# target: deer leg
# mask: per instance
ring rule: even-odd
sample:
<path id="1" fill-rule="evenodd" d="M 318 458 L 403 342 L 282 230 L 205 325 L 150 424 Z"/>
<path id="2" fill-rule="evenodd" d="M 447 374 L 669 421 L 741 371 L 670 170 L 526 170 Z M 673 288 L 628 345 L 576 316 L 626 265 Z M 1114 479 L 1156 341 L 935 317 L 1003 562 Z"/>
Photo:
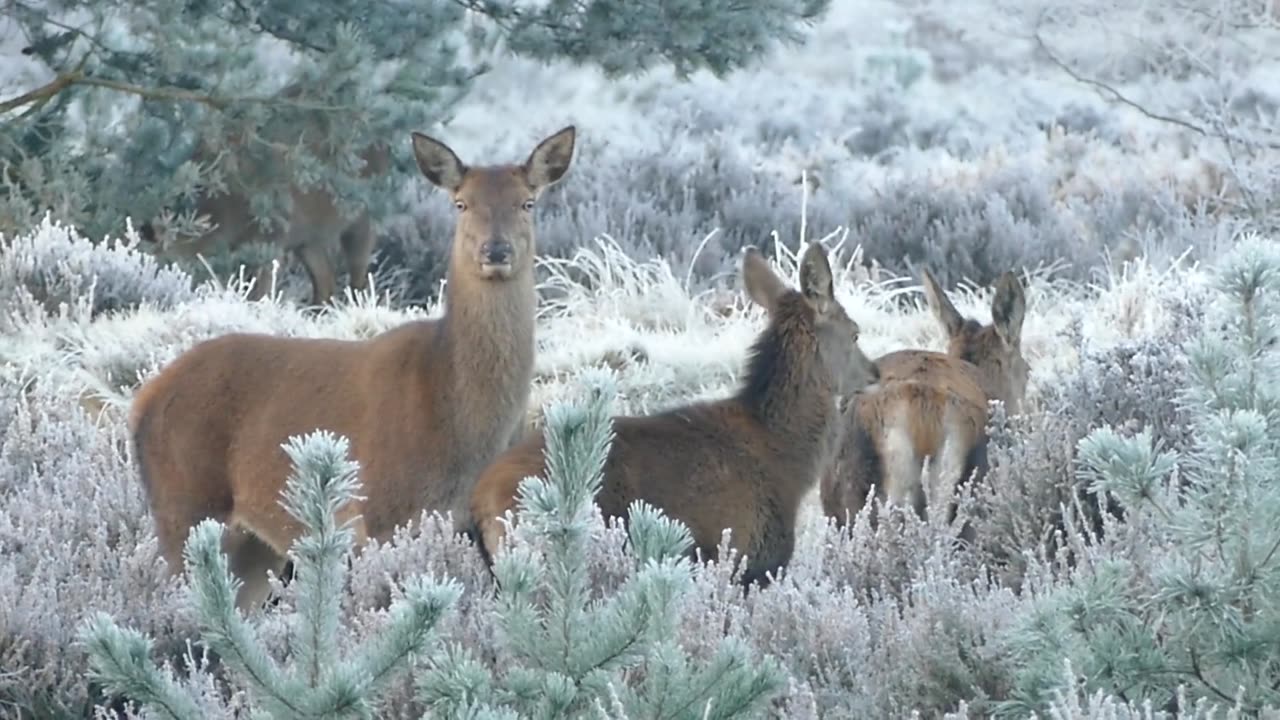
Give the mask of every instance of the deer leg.
<path id="1" fill-rule="evenodd" d="M 236 598 L 237 607 L 243 613 L 247 613 L 261 606 L 269 594 L 270 587 L 267 575 L 269 569 L 279 577 L 287 561 L 266 543 L 248 530 L 240 527 L 229 527 L 224 530 L 223 549 L 228 557 L 228 569 L 242 584 Z"/>
<path id="2" fill-rule="evenodd" d="M 311 305 L 322 305 L 329 301 L 333 294 L 335 286 L 334 270 L 329 260 L 326 247 L 322 244 L 316 243 L 308 243 L 296 247 L 295 252 L 307 271 L 313 286 Z"/>
<path id="3" fill-rule="evenodd" d="M 354 290 L 365 290 L 368 285 L 368 269 L 373 248 L 377 242 L 368 212 L 364 211 L 342 234 L 340 238 L 350 279 L 350 287 Z"/>

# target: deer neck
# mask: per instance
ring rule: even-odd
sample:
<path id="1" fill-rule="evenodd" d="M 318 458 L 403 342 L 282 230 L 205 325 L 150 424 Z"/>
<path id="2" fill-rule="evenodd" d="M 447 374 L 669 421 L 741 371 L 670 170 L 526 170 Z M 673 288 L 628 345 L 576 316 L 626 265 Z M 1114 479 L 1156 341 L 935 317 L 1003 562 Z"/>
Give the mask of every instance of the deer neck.
<path id="1" fill-rule="evenodd" d="M 505 281 L 484 280 L 451 267 L 445 289 L 445 312 L 442 320 L 444 343 L 448 349 L 453 375 L 450 391 L 470 417 L 479 422 L 493 422 L 513 413 L 523 413 L 533 369 L 536 293 L 531 269 Z"/>
<path id="2" fill-rule="evenodd" d="M 776 448 L 795 466 L 795 478 L 804 485 L 795 489 L 800 492 L 806 492 L 813 483 L 801 480 L 816 479 L 816 469 L 829 449 L 831 428 L 836 419 L 837 410 L 831 384 L 825 375 L 813 350 L 811 333 L 789 331 L 776 323 L 762 333 L 754 345 L 745 383 L 737 398 L 777 440 Z"/>

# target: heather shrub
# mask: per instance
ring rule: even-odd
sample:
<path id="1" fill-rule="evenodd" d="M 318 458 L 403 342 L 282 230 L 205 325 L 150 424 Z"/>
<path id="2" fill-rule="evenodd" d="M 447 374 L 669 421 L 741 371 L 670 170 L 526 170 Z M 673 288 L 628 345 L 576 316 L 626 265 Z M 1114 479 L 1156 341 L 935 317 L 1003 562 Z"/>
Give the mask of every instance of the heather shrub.
<path id="1" fill-rule="evenodd" d="M 1088 691 L 1099 690 L 1165 710 L 1183 706 L 1175 695 L 1175 681 L 1186 684 L 1187 701 L 1240 702 L 1249 713 L 1280 703 L 1276 592 L 1280 587 L 1280 532 L 1273 521 L 1280 509 L 1277 403 L 1276 297 L 1280 289 L 1280 252 L 1275 242 L 1247 236 L 1213 271 L 1214 290 L 1199 331 L 1185 345 L 1189 382 L 1176 396 L 1193 426 L 1185 446 L 1163 441 L 1150 426 L 1132 434 L 1105 425 L 1091 431 L 1078 443 L 1078 472 L 1093 492 L 1106 495 L 1124 510 L 1125 522 L 1108 524 L 1104 540 L 1086 550 L 1065 583 L 1041 593 L 1012 636 L 1011 647 L 1021 667 L 1015 692 L 1002 708 L 1011 715 L 1044 708 L 1061 682 L 1060 661 L 1068 658 Z"/>
<path id="2" fill-rule="evenodd" d="M 712 585 L 704 593 L 721 599 L 712 612 L 702 609 L 703 600 L 692 607 L 682 632 L 687 635 L 716 634 L 721 626 L 781 658 L 803 692 L 788 694 L 779 717 L 790 717 L 790 710 L 807 699 L 819 717 L 898 717 L 917 711 L 928 717 L 955 710 L 962 703 L 983 707 L 1005 695 L 1012 675 L 999 636 L 1023 604 L 1009 589 L 973 577 L 971 560 L 955 550 L 947 532 L 929 526 L 908 512 L 881 510 L 882 530 L 870 531 L 865 512 L 843 533 L 820 526 L 815 554 L 798 557 L 777 586 L 741 601 Z M 898 528 L 905 528 L 906 540 L 893 537 Z M 883 539 L 891 540 L 883 550 L 875 545 Z M 869 581 L 857 573 L 866 566 Z"/>
<path id="3" fill-rule="evenodd" d="M 805 225 L 810 236 L 848 228 L 862 248 L 866 261 L 894 275 L 911 274 L 927 265 L 945 286 L 964 281 L 988 285 L 1003 271 L 1055 267 L 1060 277 L 1084 281 L 1106 262 L 1116 237 L 1132 237 L 1142 246 L 1130 252 L 1166 262 L 1190 247 L 1207 254 L 1220 244 L 1207 220 L 1180 206 L 1169 187 L 1129 177 L 1087 202 L 1062 202 L 1052 191 L 1053 171 L 1030 164 L 995 164 L 972 179 L 948 183 L 931 180 L 934 170 L 908 168 L 871 189 L 853 172 L 832 173 L 816 192 L 775 174 L 758 172 L 757 148 L 713 139 L 682 152 L 643 152 L 584 136 L 573 176 L 549 192 L 538 228 L 540 252 L 550 258 L 570 258 L 586 238 L 602 233 L 624 240 L 628 256 L 664 258 L 680 276 L 690 275 L 701 288 L 733 276 L 734 260 L 747 244 L 770 250 L 775 243 L 793 247 Z M 453 220 L 445 197 L 426 196 L 412 225 L 382 240 L 375 266 L 384 286 L 405 300 L 432 298 L 443 275 Z"/>
<path id="4" fill-rule="evenodd" d="M 0 622 L 0 707 L 21 709 L 20 717 L 84 717 L 96 697 L 96 687 L 85 682 L 83 658 L 74 647 L 75 624 L 89 612 L 104 611 L 157 637 L 157 651 L 163 654 L 178 653 L 192 626 L 184 597 L 165 575 L 141 492 L 133 478 L 130 455 L 119 426 L 100 428 L 68 397 L 67 389 L 54 382 L 31 382 L 32 373 L 6 364 L 0 382 L 0 508 Z"/>
<path id="5" fill-rule="evenodd" d="M 1254 342 L 1214 278 L 1247 276 L 1238 255 L 1201 267 L 1138 264 L 1093 286 L 1032 274 L 1023 348 L 1033 369 L 1029 409 L 1018 417 L 994 411 L 989 479 L 975 486 L 952 525 L 876 506 L 838 533 L 821 518 L 812 497 L 803 504 L 794 560 L 772 587 L 744 596 L 733 582 L 733 555 L 722 542 L 720 563 L 639 562 L 644 523 L 669 528 L 643 511 L 639 529 L 575 513 L 561 526 L 576 545 L 547 543 L 530 524 L 517 544 L 547 584 L 525 596 L 525 621 L 510 629 L 501 621 L 506 587 L 495 584 L 474 547 L 433 512 L 385 543 L 373 543 L 350 565 L 339 600 L 339 648 L 355 650 L 381 638 L 417 577 L 450 578 L 461 591 L 434 629 L 440 642 L 380 688 L 378 716 L 409 719 L 464 706 L 486 687 L 504 699 L 490 703 L 498 718 L 568 697 L 587 703 L 586 715 L 644 717 L 662 676 L 689 676 L 718 658 L 729 669 L 772 666 L 778 679 L 752 717 L 1031 717 L 1148 717 L 1209 719 L 1236 704 L 1235 677 L 1251 677 L 1219 653 L 1198 657 L 1222 698 L 1170 659 L 1137 693 L 1105 672 L 1137 674 L 1133 662 L 1210 644 L 1195 626 L 1195 604 L 1170 594 L 1168 577 L 1209 548 L 1195 543 L 1224 519 L 1238 518 L 1233 556 L 1248 559 L 1271 543 L 1265 462 L 1237 483 L 1209 472 L 1230 465 L 1212 452 L 1197 405 L 1226 408 L 1231 423 L 1250 419 L 1226 401 L 1245 395 L 1248 365 L 1236 359 L 1214 374 L 1211 350 L 1257 344 L 1262 380 L 1274 361 L 1265 334 Z M 165 309 L 149 304 L 95 316 L 47 315 L 14 323 L 18 361 L 0 366 L 0 574 L 0 663 L 18 670 L 0 677 L 0 705 L 22 717 L 86 717 L 94 706 L 132 718 L 143 714 L 89 678 L 89 659 L 73 632 L 100 611 L 154 642 L 148 654 L 167 684 L 207 717 L 245 717 L 256 697 L 226 658 L 201 640 L 196 588 L 187 575 L 166 578 L 125 435 L 123 409 L 137 384 L 198 339 L 241 328 L 293 336 L 366 337 L 409 319 L 438 314 L 439 306 L 400 311 L 370 297 L 312 315 L 281 301 L 245 302 L 234 293 L 206 290 Z M 666 260 L 630 257 L 625 242 L 605 238 L 544 265 L 531 426 L 550 429 L 567 417 L 587 417 L 560 405 L 606 366 L 616 370 L 618 412 L 645 412 L 731 391 L 762 317 L 734 290 L 700 290 Z M 918 301 L 914 280 L 864 268 L 856 233 L 822 239 L 836 246 L 839 298 L 863 329 L 862 342 L 872 356 L 902 347 L 942 348 L 942 330 Z M 655 566 L 674 579 L 640 636 L 657 653 L 604 674 L 581 673 L 534 698 L 514 692 L 547 680 L 528 668 L 558 667 L 543 654 L 565 646 L 578 659 L 612 635 L 610 613 Z M 305 610 L 303 575 L 275 588 L 280 600 L 247 624 L 262 651 L 286 667 L 297 648 L 296 620 Z M 1175 457 L 1177 472 L 1160 476 L 1148 500 L 1096 478 L 1132 459 Z M 1218 589 L 1204 611 L 1253 602 L 1243 627 L 1266 617 L 1265 595 L 1232 574 L 1233 598 Z M 1117 605 L 1159 633 L 1137 655 L 1125 646 L 1136 630 L 1082 637 L 1078 628 L 1111 629 Z M 76 402 L 95 382 L 115 378 L 110 411 L 93 418 Z M 990 296 L 961 287 L 953 297 L 960 311 L 985 320 Z M 793 278 L 800 248 L 773 246 L 780 274 Z M 555 484 L 533 484 L 526 513 L 549 503 Z M 1234 483 L 1246 489 L 1256 508 L 1209 492 Z M 552 632 L 565 617 L 585 630 L 559 646 Z M 569 583 L 555 559 L 567 547 L 578 564 Z M 1272 288 L 1258 293 L 1257 318 L 1270 322 Z M 955 541 L 963 520 L 977 527 L 973 545 Z M 1257 714 L 1264 703 L 1244 694 L 1240 712 Z M 1217 401 L 1184 394 L 1199 386 L 1215 387 Z M 1238 572 L 1210 554 L 1209 573 Z M 568 586 L 582 602 L 556 605 Z M 1270 566 L 1257 562 L 1260 584 Z"/>
<path id="6" fill-rule="evenodd" d="M 153 256 L 138 249 L 140 238 L 131 231 L 122 239 L 91 244 L 47 214 L 31 232 L 8 237 L 0 233 L 0 305 L 7 310 L 0 317 L 0 332 L 13 332 L 22 318 L 31 320 L 44 314 L 79 313 L 87 322 L 102 313 L 125 310 L 147 301 L 162 309 L 195 297 L 191 278 L 180 270 L 160 264 Z"/>
<path id="7" fill-rule="evenodd" d="M 1094 429 L 1113 426 L 1126 435 L 1144 430 L 1166 447 L 1188 448 L 1194 431 L 1187 408 L 1176 399 L 1190 380 L 1188 362 L 1178 343 L 1165 336 L 1119 342 L 1104 349 L 1083 349 L 1078 367 L 1058 383 L 1043 390 L 1040 411 L 1011 417 L 997 404 L 989 422 L 988 475 L 970 491 L 979 498 L 971 509 L 977 544 L 1005 584 L 1020 588 L 1029 557 L 1069 566 L 1078 560 L 1082 539 L 1103 532 L 1103 514 L 1116 515 L 1124 511 L 1112 501 L 1099 495 L 1076 472 L 1078 443 Z"/>

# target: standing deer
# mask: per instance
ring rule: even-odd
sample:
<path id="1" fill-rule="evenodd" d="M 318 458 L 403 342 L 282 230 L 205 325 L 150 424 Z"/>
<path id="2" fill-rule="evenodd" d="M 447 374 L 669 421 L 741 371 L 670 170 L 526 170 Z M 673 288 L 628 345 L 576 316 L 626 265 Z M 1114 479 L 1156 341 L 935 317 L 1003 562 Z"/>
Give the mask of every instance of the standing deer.
<path id="1" fill-rule="evenodd" d="M 765 573 L 786 565 L 793 551 L 798 507 L 804 495 L 814 487 L 837 415 L 836 394 L 860 391 L 878 378 L 876 368 L 858 345 L 859 328 L 834 297 L 831 269 L 823 249 L 815 243 L 802 256 L 799 291 L 788 288 L 753 247 L 743 256 L 742 275 L 748 296 L 769 313 L 769 324 L 752 345 L 744 382 L 735 395 L 716 401 L 697 402 L 647 416 L 620 416 L 613 419 L 614 438 L 607 458 L 596 503 L 605 517 L 626 517 L 630 503 L 640 498 L 689 526 L 696 549 L 714 559 L 723 529 L 730 528 L 732 547 L 748 557 L 741 584 L 768 583 Z M 544 436 L 532 435 L 497 458 L 477 479 L 471 506 L 474 531 L 486 561 L 491 561 L 506 534 L 501 517 L 515 507 L 518 484 L 526 477 L 544 475 Z"/>
<path id="2" fill-rule="evenodd" d="M 196 216 L 208 216 L 213 228 L 198 237 L 171 237 L 168 233 L 158 232 L 153 223 L 143 224 L 142 234 L 159 245 L 159 253 L 166 258 L 191 258 L 199 254 L 206 255 L 220 245 L 230 250 L 249 243 L 273 242 L 280 251 L 294 253 L 306 269 L 312 285 L 311 304 L 322 305 L 331 298 L 336 288 L 335 269 L 330 259 L 330 251 L 340 244 L 353 290 L 365 290 L 368 284 L 368 267 L 376 239 L 368 211 L 363 209 L 355 217 L 343 217 L 332 195 L 322 188 L 303 189 L 292 183 L 290 187 L 290 205 L 287 212 L 288 229 L 265 231 L 253 220 L 248 189 L 234 189 L 224 194 L 201 194 L 196 205 Z M 390 149 L 373 143 L 359 154 L 365 164 L 360 176 L 365 179 L 384 174 L 390 166 Z M 263 296 L 270 282 L 270 264 L 260 269 L 249 297 L 253 299 Z M 196 153 L 196 159 L 204 159 L 206 152 Z"/>
<path id="3" fill-rule="evenodd" d="M 338 520 L 354 518 L 358 547 L 368 538 L 388 539 L 397 525 L 410 523 L 424 510 L 451 511 L 461 530 L 465 528 L 472 482 L 478 472 L 522 431 L 534 364 L 535 246 L 533 211 L 539 194 L 566 175 L 574 149 L 575 129 L 571 125 L 540 142 L 523 164 L 469 167 L 440 141 L 413 132 L 412 145 L 420 171 L 431 183 L 450 192 L 458 218 L 448 267 L 443 318 L 409 322 L 366 340 L 307 339 L 236 333 L 202 342 L 181 355 L 138 390 L 129 419 L 133 440 L 162 552 L 173 573 L 181 567 L 183 546 L 190 529 L 204 518 L 216 518 L 230 528 L 223 541 L 231 569 L 244 582 L 236 603 L 243 609 L 257 606 L 268 592 L 266 570 L 281 571 L 287 549 L 303 528 L 278 502 L 291 466 L 280 445 L 290 436 L 323 428 L 347 436 L 360 470 L 364 500 L 345 505 Z"/>
<path id="4" fill-rule="evenodd" d="M 843 414 L 844 437 L 833 464 L 824 471 L 819 490 L 824 513 L 842 526 L 861 510 L 874 483 L 878 497 L 902 504 L 909 501 L 920 517 L 926 517 L 924 483 L 929 483 L 930 497 L 948 506 L 948 521 L 954 517 L 953 493 L 964 481 L 986 475 L 988 400 L 1001 400 L 1011 413 L 1021 412 L 1030 368 L 1021 353 L 1021 331 L 1025 313 L 1024 290 L 1014 274 L 1006 271 L 998 280 L 992 306 L 993 324 L 986 325 L 960 315 L 927 269 L 923 273 L 924 288 L 929 305 L 948 336 L 947 353 L 918 350 L 897 350 L 876 360 L 882 379 L 876 391 L 863 394 L 847 405 Z M 930 457 L 928 478 L 923 478 L 924 457 Z"/>

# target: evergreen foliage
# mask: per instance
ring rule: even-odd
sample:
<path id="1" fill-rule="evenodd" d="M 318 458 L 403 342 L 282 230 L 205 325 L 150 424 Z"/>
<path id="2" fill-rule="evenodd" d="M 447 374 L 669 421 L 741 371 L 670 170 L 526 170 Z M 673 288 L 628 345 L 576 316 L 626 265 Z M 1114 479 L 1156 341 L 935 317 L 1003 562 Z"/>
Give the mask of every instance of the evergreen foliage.
<path id="1" fill-rule="evenodd" d="M 15 0 L 0 8 L 0 19 L 15 23 L 30 40 L 23 53 L 40 60 L 53 74 L 46 84 L 0 104 L 0 231 L 13 232 L 33 225 L 48 208 L 92 238 L 119 231 L 127 215 L 140 223 L 172 210 L 167 227 L 184 235 L 199 230 L 192 210 L 197 190 L 245 190 L 257 221 L 271 228 L 286 218 L 289 185 L 332 192 L 346 215 L 368 206 L 378 216 L 398 200 L 393 191 L 413 165 L 402 142 L 410 129 L 426 130 L 443 120 L 500 51 L 545 60 L 564 58 L 601 67 L 610 76 L 634 74 L 660 64 L 672 65 L 680 78 L 702 68 L 720 76 L 753 62 L 776 41 L 793 44 L 802 38 L 796 25 L 814 20 L 827 10 L 831 0 L 682 0 L 678 2 L 556 1 L 534 5 L 503 0 L 399 0 L 369 4 L 264 0 L 200 2 L 67 0 L 55 3 Z M 359 178 L 365 163 L 358 154 L 372 143 L 391 144 L 395 168 L 370 182 Z"/>
<path id="2" fill-rule="evenodd" d="M 347 556 L 354 542 L 351 528 L 335 524 L 336 510 L 355 497 L 357 465 L 347 459 L 348 441 L 323 430 L 299 438 L 293 437 L 283 446 L 295 467 L 284 492 L 283 506 L 308 529 L 293 546 L 297 607 L 292 624 L 292 654 L 286 667 L 276 662 L 234 606 L 239 581 L 229 573 L 226 558 L 221 552 L 222 524 L 208 519 L 192 529 L 184 552 L 204 642 L 247 687 L 257 718 L 371 718 L 378 692 L 426 646 L 434 628 L 462 591 L 454 580 L 439 582 L 416 576 L 405 585 L 404 596 L 392 605 L 386 624 L 376 636 L 357 649 L 339 652 L 341 611 Z M 95 613 L 86 620 L 80 636 L 89 651 L 91 674 L 109 690 L 138 701 L 173 719 L 204 717 L 195 702 L 178 683 L 150 660 L 151 640 L 143 634 L 119 626 L 105 613 Z"/>
<path id="3" fill-rule="evenodd" d="M 1280 703 L 1280 498 L 1280 356 L 1280 246 L 1248 236 L 1215 269 L 1217 299 L 1206 307 L 1203 331 L 1186 345 L 1191 381 L 1178 399 L 1193 423 L 1192 442 L 1181 452 L 1153 439 L 1149 427 L 1132 434 L 1106 426 L 1092 432 L 1078 443 L 1078 470 L 1091 489 L 1114 500 L 1124 512 L 1125 525 L 1110 523 L 1100 547 L 1077 568 L 1076 576 L 1040 598 L 1015 635 L 1013 649 L 1025 662 L 1015 698 L 1005 705 L 1014 714 L 1041 708 L 1060 687 L 1062 658 L 1069 659 L 1088 691 L 1102 690 L 1121 699 L 1170 710 L 1204 699 L 1231 707 L 1238 699 L 1250 713 Z M 1188 698 L 1180 701 L 1177 688 L 1184 683 Z"/>
<path id="4" fill-rule="evenodd" d="M 686 527 L 639 501 L 631 508 L 627 530 L 634 563 L 629 576 L 609 598 L 599 594 L 587 561 L 593 533 L 602 522 L 594 501 L 612 438 L 610 403 L 614 394 L 612 378 L 605 372 L 587 372 L 582 376 L 591 387 L 585 404 L 555 404 L 547 410 L 545 437 L 548 478 L 526 478 L 518 495 L 519 520 L 493 565 L 497 584 L 498 673 L 491 673 L 462 646 L 450 645 L 432 658 L 429 669 L 417 677 L 421 700 L 443 717 L 535 719 L 605 717 L 685 720 L 750 717 L 781 688 L 785 676 L 772 658 L 755 661 L 747 645 L 733 638 L 720 643 L 710 657 L 693 660 L 677 641 L 679 600 L 692 589 L 686 552 L 692 542 Z"/>

